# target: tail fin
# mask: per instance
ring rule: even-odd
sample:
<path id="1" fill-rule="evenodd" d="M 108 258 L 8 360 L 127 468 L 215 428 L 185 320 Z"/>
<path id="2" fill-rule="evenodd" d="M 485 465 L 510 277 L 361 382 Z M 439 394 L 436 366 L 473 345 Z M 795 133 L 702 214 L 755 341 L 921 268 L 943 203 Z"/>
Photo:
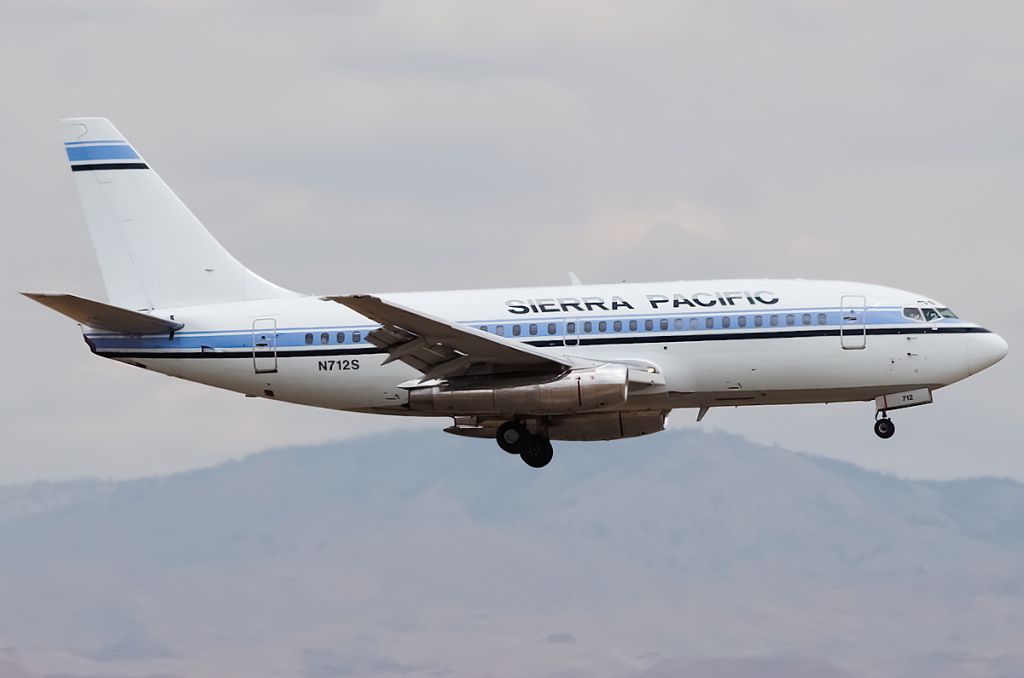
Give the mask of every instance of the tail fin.
<path id="1" fill-rule="evenodd" d="M 101 118 L 75 118 L 61 121 L 66 151 L 99 262 L 109 301 L 124 308 L 141 310 L 257 299 L 292 297 L 297 294 L 273 284 L 247 269 L 223 248 L 108 120 Z"/>

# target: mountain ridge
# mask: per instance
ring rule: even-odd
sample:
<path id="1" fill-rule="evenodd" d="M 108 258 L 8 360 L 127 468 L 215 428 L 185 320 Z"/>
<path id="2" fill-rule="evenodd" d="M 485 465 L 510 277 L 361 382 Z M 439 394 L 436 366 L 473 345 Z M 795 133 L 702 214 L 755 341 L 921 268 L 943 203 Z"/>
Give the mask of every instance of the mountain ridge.
<path id="1" fill-rule="evenodd" d="M 836 461 L 755 444 L 738 436 L 685 429 L 650 438 L 602 444 L 560 445 L 555 461 L 544 470 L 531 469 L 487 443 L 419 433 L 394 433 L 339 443 L 270 450 L 210 468 L 128 481 L 83 481 L 0 488 L 0 600 L 0 645 L 18 650 L 6 658 L 50 675 L 516 675 L 587 676 L 692 675 L 753 676 L 786 669 L 794 676 L 871 675 L 901 677 L 1024 673 L 1024 655 L 1015 642 L 1024 630 L 1024 486 L 1011 480 L 920 481 L 895 478 Z M 59 599 L 61 614 L 37 604 L 40 599 Z"/>

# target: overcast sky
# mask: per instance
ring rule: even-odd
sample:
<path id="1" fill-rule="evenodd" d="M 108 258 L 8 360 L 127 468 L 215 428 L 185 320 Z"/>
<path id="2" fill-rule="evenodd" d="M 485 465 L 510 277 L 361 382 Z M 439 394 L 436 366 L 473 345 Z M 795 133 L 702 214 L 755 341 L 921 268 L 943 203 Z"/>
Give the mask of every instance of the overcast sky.
<path id="1" fill-rule="evenodd" d="M 936 394 L 936 404 L 894 415 L 899 433 L 887 443 L 873 437 L 871 404 L 714 410 L 702 424 L 911 476 L 1024 475 L 1020 389 L 1024 332 L 1021 268 L 1024 173 L 1024 6 L 1017 2 L 516 2 L 48 2 L 9 0 L 0 5 L 0 128 L 7 159 L 0 167 L 0 211 L 5 235 L 0 279 L 5 387 L 0 395 L 0 482 L 89 475 L 122 477 L 201 466 L 275 445 L 349 437 L 399 426 L 428 426 L 440 436 L 444 420 L 417 422 L 341 413 L 246 398 L 94 358 L 73 323 L 15 294 L 20 290 L 70 291 L 103 299 L 102 284 L 58 135 L 58 117 L 108 116 L 225 245 L 252 269 L 289 288 L 318 293 L 562 284 L 571 268 L 586 282 L 780 276 L 860 280 L 919 291 L 1005 336 L 1012 354 L 990 371 Z M 695 413 L 679 410 L 670 425 L 690 426 Z M 480 454 L 499 453 L 483 440 Z"/>

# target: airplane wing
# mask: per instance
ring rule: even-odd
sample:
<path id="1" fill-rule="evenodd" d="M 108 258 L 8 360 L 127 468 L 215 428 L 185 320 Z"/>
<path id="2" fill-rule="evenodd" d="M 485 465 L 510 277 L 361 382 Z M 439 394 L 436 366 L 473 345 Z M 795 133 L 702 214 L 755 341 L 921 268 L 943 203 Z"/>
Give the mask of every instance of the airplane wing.
<path id="1" fill-rule="evenodd" d="M 153 334 L 173 332 L 185 327 L 182 323 L 69 294 L 49 293 L 36 293 L 22 292 L 23 295 L 68 317 L 88 327 L 128 334 Z"/>
<path id="2" fill-rule="evenodd" d="M 431 316 L 371 295 L 322 296 L 323 300 L 340 303 L 383 326 L 368 335 L 367 340 L 374 345 L 387 351 L 389 355 L 384 364 L 398 359 L 424 373 L 424 380 L 460 376 L 516 373 L 525 374 L 558 374 L 572 367 L 572 363 L 566 358 L 545 353 L 525 343 L 512 341 L 474 328 Z"/>

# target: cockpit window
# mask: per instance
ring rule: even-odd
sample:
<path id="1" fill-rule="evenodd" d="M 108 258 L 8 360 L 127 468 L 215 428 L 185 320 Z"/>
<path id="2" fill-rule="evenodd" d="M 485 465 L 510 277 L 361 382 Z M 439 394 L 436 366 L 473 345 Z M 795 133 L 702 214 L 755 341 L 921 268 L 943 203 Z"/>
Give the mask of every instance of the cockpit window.
<path id="1" fill-rule="evenodd" d="M 916 321 L 922 321 L 923 318 L 919 309 L 915 307 L 905 307 L 903 310 L 903 315 L 907 318 Z"/>
<path id="2" fill-rule="evenodd" d="M 903 307 L 903 316 L 913 321 L 925 322 L 937 320 L 944 318 L 957 319 L 958 317 L 948 308 L 943 307 L 941 308 L 924 305 L 920 308 L 914 307 Z"/>

